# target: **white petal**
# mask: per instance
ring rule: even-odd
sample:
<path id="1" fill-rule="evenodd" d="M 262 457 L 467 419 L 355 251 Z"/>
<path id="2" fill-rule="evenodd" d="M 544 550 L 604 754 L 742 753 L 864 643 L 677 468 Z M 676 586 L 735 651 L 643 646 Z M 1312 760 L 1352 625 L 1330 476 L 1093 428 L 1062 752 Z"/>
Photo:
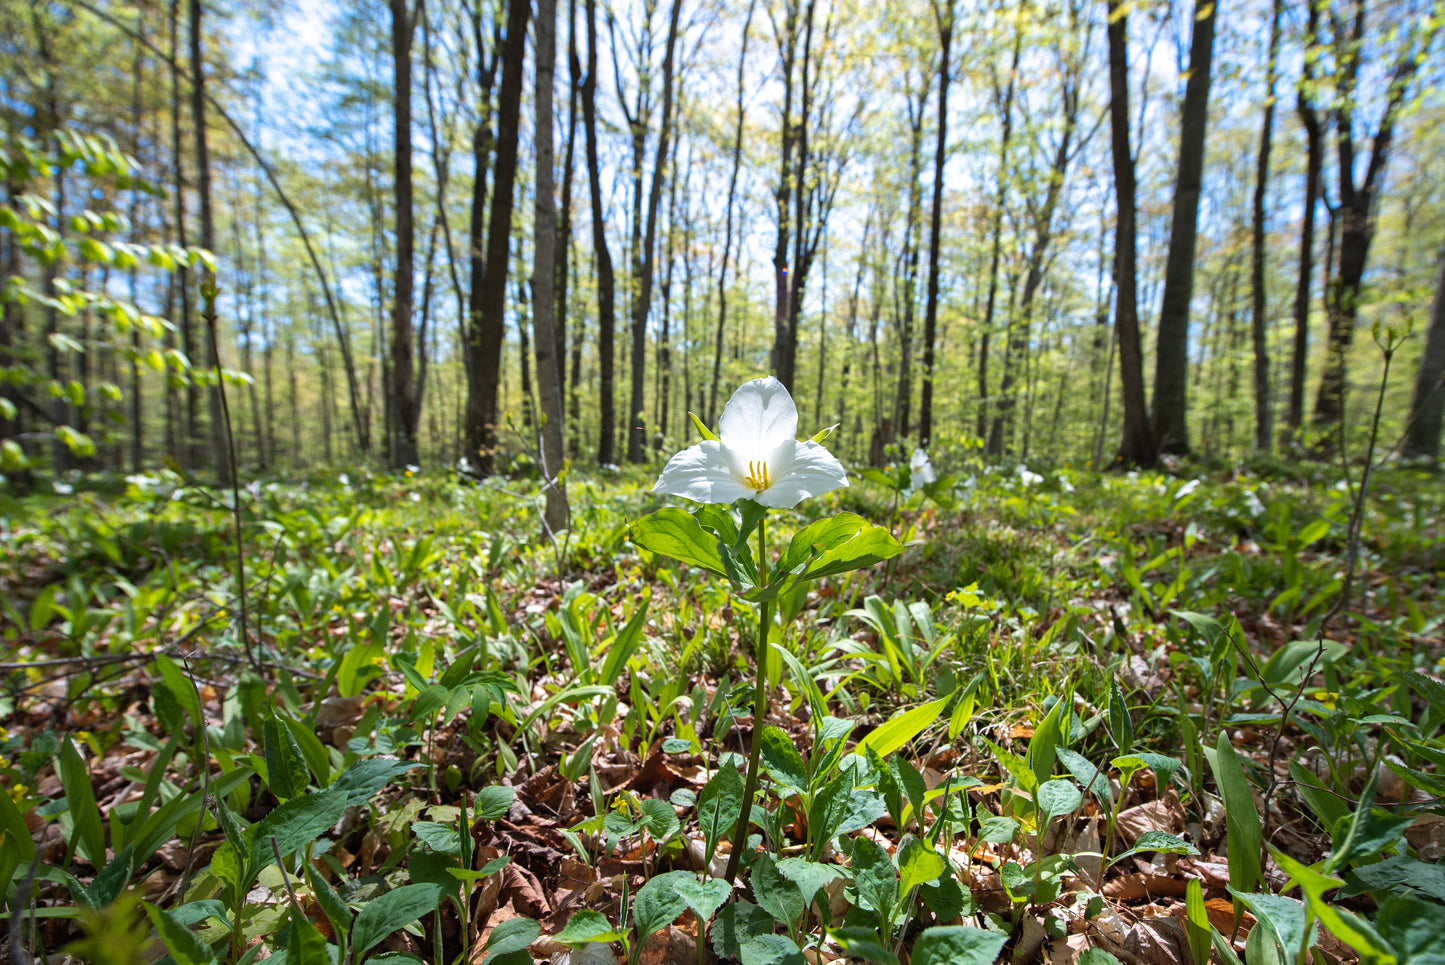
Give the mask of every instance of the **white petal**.
<path id="1" fill-rule="evenodd" d="M 845 470 L 839 461 L 821 444 L 810 441 L 797 444 L 792 463 L 787 473 L 782 476 L 768 489 L 753 497 L 759 504 L 772 508 L 791 508 L 803 499 L 819 495 L 848 484 Z"/>
<path id="2" fill-rule="evenodd" d="M 718 434 L 724 448 L 738 452 L 743 460 L 764 458 L 782 443 L 797 438 L 798 411 L 787 389 L 775 378 L 770 376 L 746 382 L 733 393 L 719 419 Z"/>
<path id="3" fill-rule="evenodd" d="M 680 451 L 668 461 L 653 487 L 652 492 L 674 495 L 704 503 L 727 503 L 752 494 L 735 477 L 721 454 L 719 442 L 709 440 Z"/>

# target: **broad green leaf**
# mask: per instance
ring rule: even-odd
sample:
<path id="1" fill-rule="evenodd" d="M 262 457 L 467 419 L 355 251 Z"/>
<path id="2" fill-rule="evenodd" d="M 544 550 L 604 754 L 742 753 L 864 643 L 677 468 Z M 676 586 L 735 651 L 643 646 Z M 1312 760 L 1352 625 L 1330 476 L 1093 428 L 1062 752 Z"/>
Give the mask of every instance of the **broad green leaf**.
<path id="1" fill-rule="evenodd" d="M 743 947 L 761 937 L 771 935 L 776 923 L 771 915 L 757 906 L 745 901 L 735 901 L 725 906 L 717 916 L 710 931 L 712 947 L 718 958 L 741 960 Z"/>
<path id="2" fill-rule="evenodd" d="M 809 784 L 807 766 L 787 733 L 775 726 L 770 725 L 762 729 L 760 754 L 762 765 L 779 787 L 779 796 L 785 799 L 794 795 L 803 795 L 807 793 Z"/>
<path id="3" fill-rule="evenodd" d="M 148 902 L 143 902 L 143 907 L 169 953 L 177 965 L 210 965 L 216 961 L 214 953 L 197 935 L 181 924 L 168 912 Z"/>
<path id="4" fill-rule="evenodd" d="M 886 851 L 870 838 L 861 836 L 853 839 L 851 868 L 854 882 L 854 888 L 863 907 L 882 916 L 889 914 L 898 898 L 898 875 Z"/>
<path id="5" fill-rule="evenodd" d="M 758 905 L 779 921 L 791 929 L 806 910 L 807 904 L 797 883 L 782 876 L 771 856 L 764 852 L 758 856 L 751 866 L 750 882 Z"/>
<path id="6" fill-rule="evenodd" d="M 287 801 L 275 808 L 246 833 L 250 841 L 248 868 L 248 878 L 252 881 L 261 870 L 274 862 L 276 849 L 284 856 L 316 840 L 335 825 L 345 810 L 348 801 L 345 792 L 333 784 L 331 788 Z"/>
<path id="7" fill-rule="evenodd" d="M 28 862 L 34 854 L 35 846 L 24 820 L 7 793 L 0 793 L 0 895 L 4 895 L 12 876 L 22 861 Z"/>
<path id="8" fill-rule="evenodd" d="M 1082 804 L 1082 794 L 1072 781 L 1065 779 L 1054 779 L 1041 784 L 1036 794 L 1036 802 L 1041 811 L 1050 817 L 1055 817 L 1072 812 Z"/>
<path id="9" fill-rule="evenodd" d="M 303 862 L 307 882 L 318 904 L 330 922 L 335 933 L 340 936 L 345 936 L 350 928 L 353 913 L 343 900 L 315 867 L 312 862 Z"/>
<path id="10" fill-rule="evenodd" d="M 533 919 L 520 917 L 506 920 L 494 928 L 484 947 L 486 954 L 483 960 L 483 964 L 494 956 L 500 956 L 524 950 L 540 935 L 540 924 Z"/>
<path id="11" fill-rule="evenodd" d="M 854 753 L 864 755 L 869 748 L 881 759 L 885 759 L 905 745 L 940 717 L 952 697 L 950 695 L 897 714 L 859 741 Z"/>
<path id="12" fill-rule="evenodd" d="M 1365 891 L 1380 891 L 1407 888 L 1445 902 L 1445 866 L 1401 855 L 1395 855 L 1378 862 L 1357 867 L 1343 875 L 1347 884 L 1340 892 L 1339 897 L 1351 897 Z"/>
<path id="13" fill-rule="evenodd" d="M 1024 756 L 1037 781 L 1040 786 L 1051 777 L 1056 759 L 1056 748 L 1064 743 L 1064 728 L 1071 715 L 1072 699 L 1070 690 L 1066 687 L 1037 727 Z"/>
<path id="14" fill-rule="evenodd" d="M 552 937 L 559 943 L 570 945 L 580 945 L 592 942 L 611 942 L 620 940 L 623 936 L 622 932 L 614 928 L 602 914 L 592 909 L 580 909 L 572 914 L 565 926 Z"/>
<path id="15" fill-rule="evenodd" d="M 1132 722 L 1126 702 L 1115 678 L 1111 678 L 1108 713 L 1110 729 L 1120 754 L 1129 754 L 1132 749 L 1134 734 Z"/>
<path id="16" fill-rule="evenodd" d="M 68 735 L 61 739 L 57 765 L 68 808 L 73 822 L 69 848 L 97 869 L 105 866 L 105 846 L 104 833 L 90 775 L 73 742 Z"/>
<path id="17" fill-rule="evenodd" d="M 741 812 L 744 787 L 743 779 L 736 769 L 725 763 L 708 781 L 699 795 L 696 807 L 700 827 L 703 832 L 706 846 L 706 860 L 711 861 L 718 843 L 734 829 Z"/>
<path id="18" fill-rule="evenodd" d="M 278 799 L 289 799 L 304 794 L 310 782 L 310 775 L 299 746 L 289 729 L 273 716 L 263 719 L 263 734 L 268 786 Z"/>
<path id="19" fill-rule="evenodd" d="M 708 922 L 728 898 L 731 892 L 731 887 L 724 879 L 710 877 L 699 880 L 696 875 L 691 875 L 689 879 L 677 879 L 673 887 L 702 922 Z"/>
<path id="20" fill-rule="evenodd" d="M 935 926 L 924 931 L 915 941 L 912 951 L 911 965 L 991 965 L 1009 938 L 1006 933 L 963 926 Z"/>
<path id="21" fill-rule="evenodd" d="M 327 947 L 328 943 L 316 926 L 293 908 L 291 915 L 291 927 L 287 949 L 287 961 L 296 965 L 303 963 L 325 963 L 331 960 Z"/>
<path id="22" fill-rule="evenodd" d="M 899 850 L 898 859 L 901 880 L 900 893 L 906 896 L 917 886 L 935 881 L 944 873 L 947 867 L 944 858 L 917 838 L 908 837 Z"/>
<path id="23" fill-rule="evenodd" d="M 645 624 L 650 600 L 649 596 L 643 596 L 632 617 L 620 632 L 616 634 L 609 648 L 598 679 L 606 686 L 614 685 L 631 657 L 643 640 L 643 628 Z"/>
<path id="24" fill-rule="evenodd" d="M 1189 945 L 1195 963 L 1208 963 L 1211 944 L 1211 923 L 1208 916 L 1202 889 L 1199 879 L 1190 878 L 1186 891 L 1186 928 Z"/>
<path id="25" fill-rule="evenodd" d="M 805 579 L 813 579 L 857 569 L 892 558 L 902 552 L 902 547 L 886 528 L 875 526 L 856 514 L 842 513 L 810 524 L 796 533 L 779 562 L 779 573 L 793 573 L 806 564 L 799 575 Z"/>
<path id="26" fill-rule="evenodd" d="M 408 884 L 395 889 L 373 899 L 361 908 L 352 929 L 351 946 L 359 957 L 394 932 L 412 923 L 425 914 L 436 909 L 443 895 L 443 889 L 433 884 Z"/>
<path id="27" fill-rule="evenodd" d="M 1244 893 L 1230 887 L 1229 892 L 1250 910 L 1260 922 L 1266 924 L 1283 950 L 1286 963 L 1296 960 L 1306 940 L 1307 923 L 1305 906 L 1301 901 L 1280 895 L 1264 893 L 1254 894 Z"/>
<path id="28" fill-rule="evenodd" d="M 821 890 L 836 879 L 844 876 L 844 871 L 839 866 L 790 857 L 782 859 L 777 862 L 778 871 L 787 879 L 795 883 L 807 904 L 811 904 Z"/>
<path id="29" fill-rule="evenodd" d="M 1135 854 L 1153 852 L 1170 854 L 1195 855 L 1199 853 L 1195 847 L 1183 839 L 1167 832 L 1153 830 L 1142 833 L 1133 847 L 1112 858 L 1109 863 L 1113 864 Z"/>
<path id="30" fill-rule="evenodd" d="M 688 907 L 687 899 L 678 892 L 677 887 L 683 880 L 696 882 L 696 875 L 688 871 L 674 871 L 652 877 L 637 892 L 633 900 L 632 913 L 637 935 L 636 940 L 639 947 L 645 942 L 648 936 L 673 923 Z"/>
<path id="31" fill-rule="evenodd" d="M 665 843 L 680 830 L 681 826 L 673 805 L 669 802 L 654 798 L 643 799 L 640 805 L 640 824 L 658 843 Z"/>
<path id="32" fill-rule="evenodd" d="M 200 726 L 202 721 L 202 709 L 194 686 L 190 677 L 169 657 L 164 654 L 158 654 L 155 659 L 156 666 L 160 670 L 163 682 L 190 718 L 194 726 Z"/>
<path id="33" fill-rule="evenodd" d="M 897 965 L 898 957 L 881 943 L 876 929 L 859 926 L 849 926 L 832 930 L 831 935 L 851 957 L 862 958 L 880 965 Z"/>
<path id="34" fill-rule="evenodd" d="M 502 818 L 509 812 L 515 797 L 515 788 L 504 785 L 489 785 L 478 790 L 474 804 L 474 821 L 490 821 Z"/>
<path id="35" fill-rule="evenodd" d="M 1216 744 L 1215 753 L 1210 759 L 1225 810 L 1227 831 L 1231 845 L 1228 849 L 1228 865 L 1231 884 L 1240 891 L 1252 893 L 1260 879 L 1260 855 L 1262 831 L 1259 816 L 1244 768 L 1226 733 L 1221 730 Z"/>
<path id="36" fill-rule="evenodd" d="M 693 516 L 680 508 L 667 507 L 628 524 L 629 537 L 633 543 L 652 552 L 666 556 L 724 577 L 728 575 L 716 545 L 716 539 L 705 531 Z"/>
<path id="37" fill-rule="evenodd" d="M 1367 965 L 1394 965 L 1398 958 L 1378 930 L 1365 919 L 1339 908 L 1324 898 L 1325 894 L 1344 884 L 1342 880 L 1324 872 L 1317 866 L 1307 866 L 1271 845 L 1269 852 L 1290 879 L 1286 886 L 1297 883 L 1304 892 L 1308 909 L 1329 931 L 1353 948 Z"/>

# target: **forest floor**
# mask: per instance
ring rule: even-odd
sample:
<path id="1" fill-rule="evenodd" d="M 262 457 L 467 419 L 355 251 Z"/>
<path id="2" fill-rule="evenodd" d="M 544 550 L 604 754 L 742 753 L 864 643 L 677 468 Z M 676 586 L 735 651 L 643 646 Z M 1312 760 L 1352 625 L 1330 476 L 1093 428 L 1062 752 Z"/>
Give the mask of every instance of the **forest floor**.
<path id="1" fill-rule="evenodd" d="M 1350 564 L 1354 490 L 1335 471 L 1276 467 L 1256 475 L 965 471 L 927 494 L 902 492 L 884 472 L 799 509 L 855 512 L 889 530 L 905 547 L 893 560 L 799 586 L 773 603 L 764 719 L 753 705 L 758 608 L 726 580 L 637 548 L 627 524 L 665 505 L 642 472 L 572 479 L 573 529 L 564 544 L 541 538 L 533 483 L 352 472 L 244 487 L 240 554 L 228 493 L 191 485 L 171 474 L 77 481 L 72 492 L 1 496 L 0 629 L 6 644 L 0 726 L 0 872 L 13 960 L 143 962 L 167 952 L 174 961 L 670 962 L 913 962 L 1175 965 L 1440 961 L 1445 934 L 1445 688 L 1437 680 L 1445 654 L 1445 498 L 1437 478 L 1401 469 L 1377 473 L 1361 508 L 1358 565 Z M 737 884 L 725 881 L 743 798 L 742 766 L 761 723 L 763 777 Z M 775 551 L 810 517 L 783 512 L 771 524 Z"/>

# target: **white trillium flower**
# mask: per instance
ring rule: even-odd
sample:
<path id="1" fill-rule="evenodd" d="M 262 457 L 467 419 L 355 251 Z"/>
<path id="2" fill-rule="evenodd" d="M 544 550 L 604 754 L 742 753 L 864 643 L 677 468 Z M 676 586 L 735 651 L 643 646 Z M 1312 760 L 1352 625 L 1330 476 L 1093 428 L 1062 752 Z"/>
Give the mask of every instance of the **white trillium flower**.
<path id="1" fill-rule="evenodd" d="M 933 484 L 937 480 L 936 473 L 926 452 L 921 448 L 916 448 L 911 457 L 909 467 L 915 486 L 921 486 Z"/>
<path id="2" fill-rule="evenodd" d="M 784 385 L 771 376 L 747 382 L 734 392 L 718 420 L 717 439 L 709 439 L 676 453 L 666 464 L 652 491 L 712 504 L 725 504 L 747 497 L 768 508 L 791 508 L 806 498 L 849 485 L 842 464 L 818 441 L 797 441 L 798 413 L 794 402 Z"/>

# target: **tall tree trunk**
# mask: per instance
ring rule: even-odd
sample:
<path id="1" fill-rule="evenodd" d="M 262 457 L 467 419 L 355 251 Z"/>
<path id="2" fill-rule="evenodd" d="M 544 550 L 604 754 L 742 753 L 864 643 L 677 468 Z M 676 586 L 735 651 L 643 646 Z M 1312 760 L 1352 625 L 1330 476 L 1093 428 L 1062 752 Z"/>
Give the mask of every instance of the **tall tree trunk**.
<path id="1" fill-rule="evenodd" d="M 1027 373 L 1031 365 L 1029 351 L 1034 302 L 1045 275 L 1047 253 L 1054 234 L 1053 217 L 1059 205 L 1074 152 L 1073 141 L 1080 105 L 1081 78 L 1084 67 L 1082 58 L 1070 55 L 1062 46 L 1059 53 L 1063 127 L 1050 164 L 1044 199 L 1040 205 L 1030 207 L 1033 231 L 1026 263 L 1025 278 L 1016 317 L 1012 311 L 997 413 L 990 431 L 986 451 L 996 459 L 1004 454 L 1016 404 L 1014 368 L 1010 364 L 1013 359 L 1022 359 Z M 1075 6 L 1070 10 L 1074 36 L 1079 28 L 1079 10 Z M 1026 423 L 1031 421 L 1033 391 L 1030 387 Z M 1024 447 L 1027 456 L 1027 440 Z"/>
<path id="2" fill-rule="evenodd" d="M 480 328 L 471 339 L 476 345 L 467 401 L 467 451 L 478 457 L 479 472 L 488 476 L 494 469 L 493 455 L 497 444 L 498 400 L 501 377 L 501 359 L 505 325 L 506 289 L 516 170 L 526 32 L 531 0 L 509 0 L 506 36 L 502 49 L 492 210 L 487 227 L 487 240 L 483 278 L 472 277 L 472 285 L 483 285 L 478 304 L 480 317 L 473 320 Z"/>
<path id="3" fill-rule="evenodd" d="M 390 0 L 394 91 L 393 101 L 394 135 L 394 189 L 396 252 L 391 331 L 391 384 L 389 388 L 395 421 L 390 461 L 392 469 L 403 469 L 418 462 L 417 430 L 420 414 L 414 362 L 415 347 L 412 323 L 414 271 L 414 217 L 412 171 L 411 51 L 415 24 L 408 0 Z"/>
<path id="4" fill-rule="evenodd" d="M 1118 457 L 1125 465 L 1152 466 L 1158 458 L 1146 408 L 1140 335 L 1137 314 L 1135 176 L 1134 162 L 1129 141 L 1127 30 L 1127 9 L 1121 0 L 1107 0 L 1110 86 L 1110 122 L 1116 208 L 1116 226 L 1114 271 L 1115 281 L 1115 319 L 1120 352 L 1120 374 L 1123 408 L 1123 431 Z"/>
<path id="5" fill-rule="evenodd" d="M 141 347 L 141 331 L 138 325 L 132 328 L 132 348 L 129 422 L 131 430 L 131 470 L 135 475 L 141 473 L 144 462 L 144 442 Z M 141 156 L 142 111 L 142 70 L 143 66 L 142 43 L 134 43 L 132 54 L 131 118 L 132 132 L 131 150 L 134 156 Z M 130 207 L 129 216 L 132 243 L 140 242 L 140 189 L 133 186 L 130 191 Z M 133 265 L 128 273 L 129 295 L 133 306 L 137 301 L 138 269 Z M 8 438 L 11 434 L 5 420 L 0 419 L 0 438 Z M 9 318 L 4 325 L 6 332 L 0 339 L 8 340 Z M 138 30 L 144 30 L 144 18 L 138 18 Z"/>
<path id="6" fill-rule="evenodd" d="M 583 107 L 594 253 L 596 258 L 598 315 L 599 412 L 598 463 L 603 466 L 615 463 L 615 404 L 614 395 L 615 307 L 615 283 L 613 266 L 606 236 L 606 217 L 603 206 L 600 163 L 598 154 L 596 96 L 598 63 L 597 51 L 596 0 L 586 0 L 588 70 L 581 92 Z"/>
<path id="7" fill-rule="evenodd" d="M 205 67 L 202 55 L 202 0 L 190 0 L 190 46 L 192 77 L 192 112 L 195 122 L 197 181 L 200 221 L 200 243 L 207 251 L 214 251 L 216 246 L 212 205 L 211 181 L 206 123 Z M 223 485 L 229 484 L 234 470 L 227 457 L 227 428 L 223 411 L 222 386 L 218 378 L 210 389 L 209 440 L 212 458 L 216 464 L 218 478 Z M 211 318 L 205 330 L 207 363 L 213 372 L 219 368 L 219 345 L 216 319 Z M 202 288 L 214 282 L 214 273 L 207 268 L 202 268 Z"/>
<path id="8" fill-rule="evenodd" d="M 663 96 L 659 136 L 648 193 L 640 259 L 634 259 L 636 292 L 632 305 L 631 334 L 631 394 L 627 456 L 629 462 L 639 463 L 645 460 L 646 434 L 643 415 L 644 405 L 647 318 L 650 312 L 656 260 L 658 216 L 663 183 L 666 179 L 673 109 L 675 50 L 679 29 L 682 0 L 673 0 L 671 10 L 663 67 Z M 646 138 L 646 119 L 640 115 L 634 119 L 634 138 Z"/>
<path id="9" fill-rule="evenodd" d="M 1416 379 L 1404 449 L 1406 455 L 1427 460 L 1434 465 L 1439 461 L 1442 421 L 1445 411 L 1445 242 L 1437 254 L 1438 268 L 1436 288 L 1425 345 Z"/>
<path id="10" fill-rule="evenodd" d="M 1197 234 L 1197 219 L 1202 180 L 1217 5 L 1216 0 L 1195 0 L 1188 79 L 1182 108 L 1178 163 L 1156 353 L 1156 363 L 1152 418 L 1153 439 L 1163 452 L 1188 453 L 1188 334 Z"/>
<path id="11" fill-rule="evenodd" d="M 581 69 L 576 42 L 576 0 L 568 0 L 568 51 L 569 83 L 567 129 L 556 254 L 556 296 L 554 318 L 557 369 L 559 385 L 566 386 L 568 381 L 567 358 L 567 331 L 569 315 L 569 264 L 572 253 L 572 219 L 578 98 L 580 93 Z"/>
<path id="12" fill-rule="evenodd" d="M 922 198 L 921 172 L 922 126 L 927 96 L 927 79 L 922 78 L 916 110 L 910 93 L 908 97 L 908 111 L 910 131 L 909 198 L 904 236 L 902 290 L 899 317 L 899 372 L 892 424 L 898 437 L 906 437 L 909 433 L 912 398 L 912 369 L 913 329 L 919 256 L 919 236 Z"/>
<path id="13" fill-rule="evenodd" d="M 1410 85 L 1436 28 L 1426 32 L 1423 48 L 1414 40 L 1404 45 L 1392 67 L 1387 87 L 1388 97 L 1375 134 L 1363 181 L 1356 185 L 1356 151 L 1353 115 L 1367 0 L 1357 0 L 1354 18 L 1348 28 L 1337 20 L 1334 25 L 1336 57 L 1342 64 L 1336 72 L 1334 123 L 1336 135 L 1339 188 L 1340 233 L 1335 274 L 1326 291 L 1326 308 L 1329 325 L 1326 359 L 1316 401 L 1313 422 L 1320 435 L 1320 453 L 1328 457 L 1343 445 L 1344 400 L 1347 384 L 1347 356 L 1353 340 L 1365 270 L 1376 227 L 1377 195 L 1382 185 L 1396 123 L 1406 101 Z"/>
<path id="14" fill-rule="evenodd" d="M 181 110 L 184 103 L 180 85 L 179 25 L 180 21 L 179 0 L 171 0 L 169 11 L 170 24 L 171 76 L 171 127 L 176 241 L 182 248 L 189 245 L 185 193 L 184 156 L 182 150 Z M 199 405 L 199 388 L 195 380 L 187 380 L 178 452 L 173 453 L 183 470 L 195 469 L 197 452 L 196 429 Z M 175 283 L 180 295 L 180 328 L 182 350 L 193 365 L 198 359 L 194 328 L 190 272 L 183 261 L 175 272 Z"/>
<path id="15" fill-rule="evenodd" d="M 1270 452 L 1273 439 L 1273 417 L 1269 368 L 1265 236 L 1265 205 L 1267 192 L 1275 105 L 1275 92 L 1278 52 L 1280 44 L 1283 0 L 1273 0 L 1266 80 L 1266 100 L 1261 129 L 1252 214 L 1252 270 L 1251 274 L 1252 320 L 1251 330 L 1254 354 L 1255 435 L 1254 448 L 1261 453 Z"/>
<path id="16" fill-rule="evenodd" d="M 775 290 L 774 342 L 770 361 L 775 376 L 791 391 L 796 347 L 790 340 L 788 299 L 791 291 L 788 274 L 788 265 L 793 174 L 792 165 L 796 133 L 792 116 L 795 91 L 794 78 L 798 37 L 799 0 L 784 0 L 781 33 L 775 30 L 784 97 L 780 128 L 779 176 L 774 193 L 777 215 L 776 241 L 773 259 Z"/>
<path id="17" fill-rule="evenodd" d="M 925 319 L 919 434 L 919 444 L 926 447 L 931 441 L 933 428 L 933 395 L 938 301 L 940 284 L 939 275 L 941 211 L 946 156 L 948 95 L 951 47 L 954 25 L 953 0 L 946 0 L 946 15 L 938 0 L 933 1 L 933 10 L 940 46 L 938 126 L 930 216 L 929 273 Z"/>
<path id="18" fill-rule="evenodd" d="M 1002 123 L 998 157 L 997 190 L 992 215 L 989 270 L 986 302 L 979 347 L 978 372 L 978 403 L 976 433 L 981 442 L 988 436 L 989 360 L 996 305 L 1001 250 L 1004 207 L 1007 195 L 1007 156 L 1012 133 L 1012 108 L 1021 54 L 1022 30 L 1016 29 L 1008 82 L 1001 99 L 995 83 L 995 102 L 1002 101 L 999 111 Z"/>
<path id="19" fill-rule="evenodd" d="M 1314 82 L 1313 57 L 1305 56 L 1303 74 L 1297 88 L 1296 107 L 1307 137 L 1306 172 L 1300 240 L 1299 269 L 1293 309 L 1295 326 L 1290 376 L 1290 390 L 1286 421 L 1286 439 L 1296 444 L 1303 424 L 1305 387 L 1307 368 L 1309 322 L 1312 284 L 1316 210 L 1321 188 L 1324 154 L 1323 131 L 1321 122 L 1311 100 L 1311 89 Z M 1307 4 L 1309 10 L 1306 37 L 1307 49 L 1318 42 L 1320 5 L 1312 2 Z"/>
<path id="20" fill-rule="evenodd" d="M 553 181 L 554 149 L 553 120 L 553 94 L 556 54 L 556 0 L 537 0 L 534 139 L 536 144 L 534 218 L 533 324 L 539 401 L 542 415 L 539 448 L 545 495 L 544 521 L 549 535 L 568 527 L 568 505 L 560 476 L 565 458 L 563 446 L 565 418 L 558 342 L 555 335 L 557 220 Z"/>
<path id="21" fill-rule="evenodd" d="M 718 413 L 717 402 L 725 335 L 727 308 L 727 274 L 733 239 L 733 217 L 740 164 L 745 112 L 745 68 L 751 21 L 755 10 L 756 0 L 749 0 L 748 14 L 745 20 L 737 74 L 737 114 L 734 132 L 731 171 L 725 213 L 724 243 L 718 281 L 719 306 L 712 374 L 707 410 L 707 423 L 715 426 Z"/>

